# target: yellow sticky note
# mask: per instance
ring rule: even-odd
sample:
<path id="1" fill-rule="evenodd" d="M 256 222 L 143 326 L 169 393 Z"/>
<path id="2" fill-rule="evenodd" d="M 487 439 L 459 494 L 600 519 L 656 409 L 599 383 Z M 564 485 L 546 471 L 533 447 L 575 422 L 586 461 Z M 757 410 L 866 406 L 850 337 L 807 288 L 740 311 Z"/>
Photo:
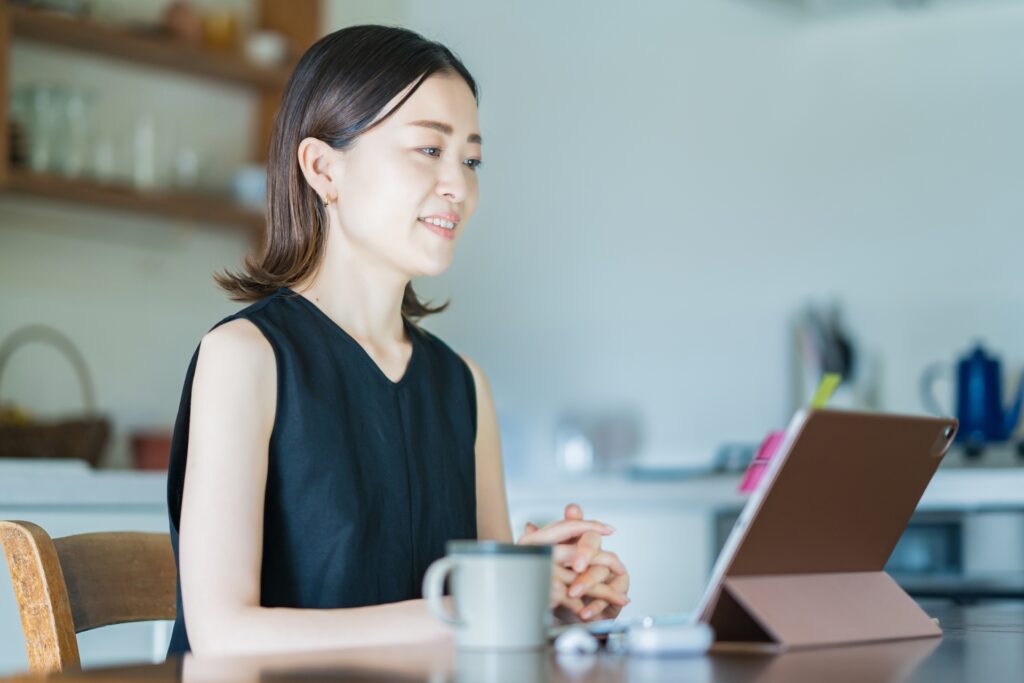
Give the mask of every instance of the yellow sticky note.
<path id="1" fill-rule="evenodd" d="M 824 408 L 834 392 L 842 380 L 841 376 L 837 373 L 825 373 L 820 380 L 815 393 L 811 401 L 810 408 L 815 409 Z"/>

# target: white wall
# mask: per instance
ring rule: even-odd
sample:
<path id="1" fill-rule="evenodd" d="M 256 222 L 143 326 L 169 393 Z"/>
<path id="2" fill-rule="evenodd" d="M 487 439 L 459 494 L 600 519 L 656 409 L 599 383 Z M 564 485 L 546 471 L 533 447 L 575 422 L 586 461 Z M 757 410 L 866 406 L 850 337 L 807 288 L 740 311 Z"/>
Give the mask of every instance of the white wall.
<path id="1" fill-rule="evenodd" d="M 422 290 L 455 303 L 430 325 L 488 370 L 501 414 L 520 428 L 517 438 L 545 467 L 551 460 L 551 424 L 557 412 L 576 406 L 635 406 L 647 417 L 649 450 L 702 458 L 723 440 L 754 439 L 788 418 L 787 325 L 804 301 L 839 297 L 855 333 L 884 366 L 882 401 L 887 409 L 918 412 L 917 377 L 928 361 L 951 359 L 982 337 L 1014 367 L 1024 362 L 1024 288 L 1020 256 L 1024 242 L 1024 141 L 1018 124 L 1024 117 L 1024 4 L 1017 2 L 954 3 L 919 12 L 875 11 L 820 18 L 771 10 L 775 4 L 721 1 L 497 3 L 450 0 L 406 3 L 406 25 L 453 47 L 482 85 L 481 123 L 485 149 L 481 202 L 452 269 Z"/>
<path id="2" fill-rule="evenodd" d="M 113 420 L 115 434 L 104 462 L 111 467 L 128 465 L 127 438 L 132 430 L 173 425 L 188 362 L 203 332 L 237 307 L 217 292 L 209 276 L 213 270 L 236 263 L 243 246 L 236 238 L 164 222 L 84 208 L 42 207 L 33 202 L 5 198 L 0 204 L 0 284 L 0 338 L 27 323 L 46 323 L 66 333 L 84 354 L 94 379 L 98 404 Z M 72 413 L 83 408 L 78 385 L 70 365 L 52 347 L 37 344 L 23 347 L 12 356 L 0 387 L 0 400 L 14 400 L 46 417 Z"/>

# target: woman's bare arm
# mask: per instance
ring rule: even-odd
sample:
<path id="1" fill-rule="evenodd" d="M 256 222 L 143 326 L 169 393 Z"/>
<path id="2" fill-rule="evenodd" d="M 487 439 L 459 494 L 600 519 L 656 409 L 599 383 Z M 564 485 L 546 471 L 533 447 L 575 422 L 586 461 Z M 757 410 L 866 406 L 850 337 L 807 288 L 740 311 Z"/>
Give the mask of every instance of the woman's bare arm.
<path id="1" fill-rule="evenodd" d="M 477 517 L 478 538 L 512 543 L 513 539 L 506 496 L 498 423 L 489 384 L 481 368 L 470 358 L 462 356 L 470 369 L 475 383 L 477 408 L 477 431 L 475 443 Z"/>
<path id="2" fill-rule="evenodd" d="M 569 505 L 566 509 L 565 518 L 540 529 L 530 523 L 518 543 L 552 544 L 555 563 L 551 594 L 552 607 L 563 607 L 584 620 L 616 616 L 627 601 L 629 575 L 616 554 L 601 550 L 601 537 L 612 532 L 611 528 L 599 522 L 584 520 L 579 506 Z M 462 356 L 473 374 L 477 398 L 476 477 L 478 538 L 513 543 L 503 471 L 499 429 L 489 383 L 481 368 L 468 357 Z"/>
<path id="3" fill-rule="evenodd" d="M 201 344 L 193 381 L 189 442 L 180 525 L 180 576 L 190 644 L 196 655 L 324 649 L 431 640 L 449 637 L 449 630 L 429 614 L 423 600 L 415 600 L 369 607 L 334 609 L 261 608 L 260 595 L 264 500 L 268 462 L 268 448 L 276 407 L 276 365 L 272 348 L 253 323 L 241 319 L 226 323 L 206 335 Z"/>

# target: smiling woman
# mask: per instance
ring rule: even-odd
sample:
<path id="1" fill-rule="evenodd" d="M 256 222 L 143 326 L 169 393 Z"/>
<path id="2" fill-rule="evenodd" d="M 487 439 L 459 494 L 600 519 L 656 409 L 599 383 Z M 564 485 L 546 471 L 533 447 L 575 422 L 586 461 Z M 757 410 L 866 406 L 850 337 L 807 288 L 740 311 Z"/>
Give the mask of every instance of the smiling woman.
<path id="1" fill-rule="evenodd" d="M 167 487 L 171 536 L 179 571 L 178 610 L 169 653 L 221 654 L 385 644 L 447 637 L 446 628 L 430 616 L 419 594 L 426 568 L 444 553 L 447 540 L 480 538 L 511 542 L 496 416 L 486 378 L 477 365 L 416 324 L 421 317 L 444 309 L 420 302 L 410 284 L 412 277 L 443 273 L 477 205 L 482 139 L 478 129 L 476 85 L 466 68 L 447 48 L 401 28 L 357 25 L 326 36 L 304 55 L 288 83 L 273 132 L 268 173 L 269 220 L 263 247 L 247 258 L 242 273 L 221 273 L 216 279 L 234 298 L 251 304 L 216 324 L 202 339 L 187 370 L 172 445 Z M 613 531 L 570 505 L 565 519 L 540 529 L 529 526 L 518 542 L 556 545 L 551 606 L 580 619 L 613 616 L 627 601 L 628 575 L 614 554 L 601 550 L 601 537 Z"/>
<path id="2" fill-rule="evenodd" d="M 466 168 L 473 171 L 481 164 L 481 138 L 476 125 L 477 85 L 467 69 L 447 48 L 407 31 L 380 26 L 356 26 L 329 35 L 310 48 L 292 74 L 276 119 L 270 150 L 268 177 L 268 235 L 263 252 L 248 257 L 244 274 L 217 275 L 218 282 L 238 300 L 253 301 L 304 279 L 324 257 L 330 220 L 327 200 L 339 199 L 340 188 L 324 187 L 336 180 L 330 176 L 311 182 L 300 155 L 313 154 L 325 164 L 338 159 L 329 152 L 347 152 L 349 168 L 362 161 L 363 168 L 352 168 L 350 175 L 363 174 L 360 186 L 348 185 L 351 191 L 382 190 L 390 194 L 382 202 L 400 194 L 400 206 L 407 207 L 410 196 L 395 183 L 379 181 L 390 172 L 380 161 L 389 160 L 401 174 L 396 180 L 409 177 L 414 159 L 408 152 L 442 161 L 453 155 L 466 154 Z M 404 294 L 403 313 L 417 318 L 440 310 L 420 303 L 409 283 Z M 466 189 L 468 204 L 453 222 L 467 222 L 476 205 L 476 178 Z M 452 121 L 471 129 L 460 147 Z M 447 120 L 419 119 L 418 113 L 441 113 Z M 387 223 L 390 216 L 376 212 L 373 223 Z M 359 226 L 366 226 L 365 216 L 353 216 Z M 447 141 L 456 146 L 444 154 Z M 403 106 L 419 92 L 412 106 Z M 420 169 L 429 173 L 429 167 L 420 163 Z M 340 197 L 346 210 L 351 203 Z"/>

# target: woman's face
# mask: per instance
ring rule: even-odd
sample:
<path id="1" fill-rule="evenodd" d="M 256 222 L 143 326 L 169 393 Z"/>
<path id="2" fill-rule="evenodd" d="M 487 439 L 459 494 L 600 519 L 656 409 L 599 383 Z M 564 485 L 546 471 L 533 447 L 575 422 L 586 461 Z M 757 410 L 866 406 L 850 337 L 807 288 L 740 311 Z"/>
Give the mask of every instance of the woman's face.
<path id="1" fill-rule="evenodd" d="M 458 75 L 436 74 L 428 77 L 398 111 L 373 129 L 360 136 L 348 150 L 334 153 L 340 158 L 343 172 L 331 175 L 338 201 L 331 205 L 346 245 L 362 257 L 411 277 L 442 273 L 451 263 L 456 242 L 477 207 L 478 181 L 476 168 L 482 157 L 476 104 L 468 84 Z M 382 110 L 388 112 L 412 88 L 411 84 Z M 425 218 L 456 224 L 452 227 L 431 225 Z"/>

